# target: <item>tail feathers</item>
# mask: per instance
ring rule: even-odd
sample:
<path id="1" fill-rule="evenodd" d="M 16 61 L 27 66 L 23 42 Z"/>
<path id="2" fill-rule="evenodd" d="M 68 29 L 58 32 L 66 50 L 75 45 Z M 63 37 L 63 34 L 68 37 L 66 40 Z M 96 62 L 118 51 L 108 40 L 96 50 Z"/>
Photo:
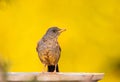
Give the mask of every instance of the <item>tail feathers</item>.
<path id="1" fill-rule="evenodd" d="M 48 68 L 48 72 L 54 72 L 55 68 L 55 65 L 49 65 Z M 56 72 L 59 72 L 59 69 L 57 64 L 56 68 Z"/>

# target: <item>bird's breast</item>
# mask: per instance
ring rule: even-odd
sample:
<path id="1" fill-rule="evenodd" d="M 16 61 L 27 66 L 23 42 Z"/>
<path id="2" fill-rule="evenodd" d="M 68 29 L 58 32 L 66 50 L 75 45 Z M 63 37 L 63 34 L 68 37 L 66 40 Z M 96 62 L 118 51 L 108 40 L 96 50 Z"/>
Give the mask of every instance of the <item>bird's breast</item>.
<path id="1" fill-rule="evenodd" d="M 59 45 L 57 41 L 55 40 L 49 40 L 45 41 L 43 43 L 43 41 L 39 43 L 38 51 L 39 55 L 39 57 L 42 63 L 49 65 L 53 65 L 57 64 L 58 61 L 60 56 L 59 57 L 60 54 Z"/>

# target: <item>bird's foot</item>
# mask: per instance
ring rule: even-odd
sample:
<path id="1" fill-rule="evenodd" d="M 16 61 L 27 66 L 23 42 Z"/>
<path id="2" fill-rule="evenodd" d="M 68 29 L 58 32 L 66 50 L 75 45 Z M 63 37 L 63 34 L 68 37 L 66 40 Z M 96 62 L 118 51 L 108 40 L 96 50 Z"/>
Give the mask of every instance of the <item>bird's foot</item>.
<path id="1" fill-rule="evenodd" d="M 56 70 L 56 68 L 53 73 L 56 74 L 57 73 Z"/>

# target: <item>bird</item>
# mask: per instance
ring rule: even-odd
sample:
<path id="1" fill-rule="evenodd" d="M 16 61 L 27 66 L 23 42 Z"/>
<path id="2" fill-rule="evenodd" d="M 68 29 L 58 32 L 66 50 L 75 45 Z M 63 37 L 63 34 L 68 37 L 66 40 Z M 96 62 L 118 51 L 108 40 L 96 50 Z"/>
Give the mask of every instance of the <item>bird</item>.
<path id="1" fill-rule="evenodd" d="M 48 72 L 59 72 L 58 63 L 58 62 L 60 58 L 61 52 L 61 48 L 58 42 L 58 37 L 62 32 L 66 30 L 67 29 L 61 29 L 55 26 L 56 27 L 52 27 L 48 28 L 47 32 L 45 34 L 38 43 L 36 49 L 38 53 L 38 56 L 42 64 L 44 65 L 43 72 L 45 72 L 45 68 L 47 67 L 48 68 Z"/>

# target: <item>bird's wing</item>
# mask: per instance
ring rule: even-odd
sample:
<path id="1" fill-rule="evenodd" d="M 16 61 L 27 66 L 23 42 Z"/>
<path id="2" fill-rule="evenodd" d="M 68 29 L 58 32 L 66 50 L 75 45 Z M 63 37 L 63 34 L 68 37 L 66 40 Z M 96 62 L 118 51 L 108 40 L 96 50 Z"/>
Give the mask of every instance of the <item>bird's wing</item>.
<path id="1" fill-rule="evenodd" d="M 55 51 L 57 52 L 55 52 L 56 56 L 55 54 L 56 59 L 56 63 L 58 63 L 60 57 L 61 51 L 61 46 L 60 48 L 59 43 L 56 47 Z"/>
<path id="2" fill-rule="evenodd" d="M 39 41 L 37 44 L 36 50 L 38 53 L 39 45 Z"/>
<path id="3" fill-rule="evenodd" d="M 58 42 L 57 43 L 58 45 L 57 46 L 60 52 L 61 52 L 61 48 Z"/>
<path id="4" fill-rule="evenodd" d="M 38 53 L 38 48 L 36 46 L 36 50 Z"/>
<path id="5" fill-rule="evenodd" d="M 61 48 L 62 47 L 58 46 L 60 51 L 61 53 Z"/>
<path id="6" fill-rule="evenodd" d="M 42 38 L 37 44 L 36 51 L 39 52 L 40 47 L 43 46 L 44 46 L 44 42 Z"/>

